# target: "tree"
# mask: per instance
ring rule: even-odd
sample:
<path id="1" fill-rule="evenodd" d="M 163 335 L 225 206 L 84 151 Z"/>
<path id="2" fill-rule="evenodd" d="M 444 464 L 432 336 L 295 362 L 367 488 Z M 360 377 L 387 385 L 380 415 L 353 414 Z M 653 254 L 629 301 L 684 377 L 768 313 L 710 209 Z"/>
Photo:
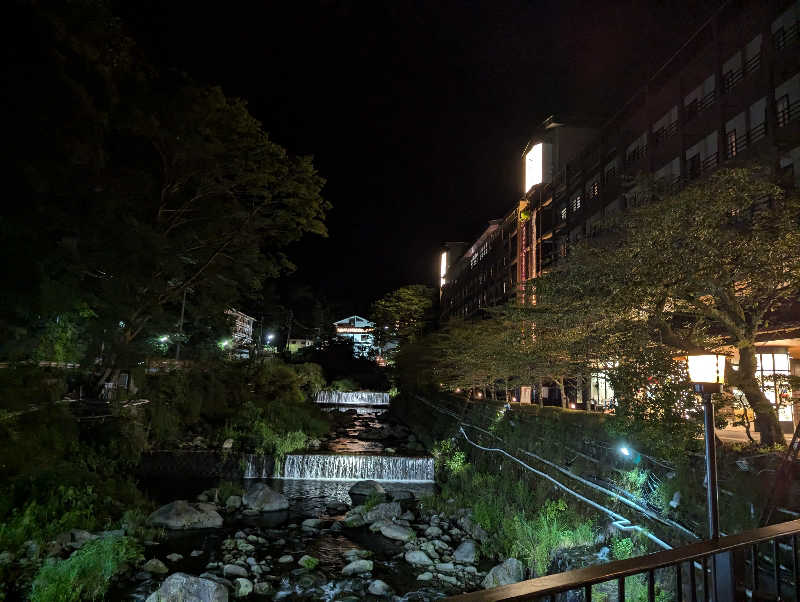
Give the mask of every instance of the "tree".
<path id="1" fill-rule="evenodd" d="M 435 292 L 432 287 L 417 284 L 402 287 L 385 295 L 374 304 L 371 314 L 372 319 L 376 325 L 375 339 L 378 345 L 383 346 L 390 341 L 395 341 L 400 344 L 411 342 L 424 330 L 431 320 Z"/>
<path id="2" fill-rule="evenodd" d="M 739 370 L 727 372 L 727 381 L 741 390 L 754 411 L 763 444 L 783 442 L 775 411 L 763 393 L 756 378 L 756 342 L 761 334 L 781 326 L 779 310 L 800 294 L 800 198 L 775 183 L 766 169 L 755 166 L 723 169 L 675 194 L 661 194 L 654 189 L 652 201 L 605 222 L 601 235 L 572 246 L 568 260 L 539 284 L 541 294 L 558 300 L 564 311 L 587 324 L 604 325 L 611 331 L 638 328 L 647 330 L 654 341 L 668 347 L 676 354 L 721 348 L 729 344 L 738 349 Z"/>

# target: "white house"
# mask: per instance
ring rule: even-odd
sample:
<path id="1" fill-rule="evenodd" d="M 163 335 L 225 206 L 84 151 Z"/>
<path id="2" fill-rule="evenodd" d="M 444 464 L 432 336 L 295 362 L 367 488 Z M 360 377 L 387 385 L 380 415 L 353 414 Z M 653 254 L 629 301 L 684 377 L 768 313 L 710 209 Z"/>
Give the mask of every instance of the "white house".
<path id="1" fill-rule="evenodd" d="M 379 353 L 379 349 L 374 345 L 374 338 L 373 333 L 375 324 L 359 316 L 356 315 L 334 322 L 337 336 L 343 338 L 353 341 L 354 355 L 365 357 L 373 350 Z"/>

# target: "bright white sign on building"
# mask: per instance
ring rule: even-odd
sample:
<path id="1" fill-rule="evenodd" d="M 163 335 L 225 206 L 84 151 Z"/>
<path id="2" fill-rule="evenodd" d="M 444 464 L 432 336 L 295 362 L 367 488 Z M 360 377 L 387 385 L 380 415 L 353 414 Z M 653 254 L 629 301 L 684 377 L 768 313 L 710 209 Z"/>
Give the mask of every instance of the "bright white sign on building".
<path id="1" fill-rule="evenodd" d="M 550 181 L 550 165 L 552 153 L 552 145 L 548 143 L 542 143 L 540 142 L 532 147 L 525 155 L 525 192 L 527 192 L 534 186 L 541 183 Z"/>

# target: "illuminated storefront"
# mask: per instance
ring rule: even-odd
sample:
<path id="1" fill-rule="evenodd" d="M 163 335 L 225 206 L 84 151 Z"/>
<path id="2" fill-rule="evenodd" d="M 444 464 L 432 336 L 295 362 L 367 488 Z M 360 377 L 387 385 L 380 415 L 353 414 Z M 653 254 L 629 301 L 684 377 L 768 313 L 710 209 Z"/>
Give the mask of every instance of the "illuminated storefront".
<path id="1" fill-rule="evenodd" d="M 790 357 L 787 349 L 779 347 L 760 347 L 756 356 L 757 361 L 756 376 L 767 399 L 777 408 L 778 416 L 784 430 L 793 430 L 793 422 L 792 392 L 788 382 L 788 378 L 790 374 Z"/>
<path id="2" fill-rule="evenodd" d="M 614 398 L 614 392 L 606 372 L 597 372 L 591 374 L 591 400 L 595 407 L 604 409 L 612 407 Z"/>

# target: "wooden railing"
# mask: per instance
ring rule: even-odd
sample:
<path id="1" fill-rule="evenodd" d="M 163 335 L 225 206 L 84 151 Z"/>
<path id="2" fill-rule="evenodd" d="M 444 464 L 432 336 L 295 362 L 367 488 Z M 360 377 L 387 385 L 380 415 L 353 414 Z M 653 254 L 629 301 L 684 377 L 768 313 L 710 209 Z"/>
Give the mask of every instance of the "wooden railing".
<path id="1" fill-rule="evenodd" d="M 644 556 L 597 565 L 449 598 L 452 602 L 491 602 L 507 600 L 581 600 L 589 602 L 593 599 L 626 602 L 626 587 L 630 594 L 631 579 L 637 580 L 636 584 L 650 602 L 665 598 L 677 601 L 732 602 L 742 600 L 767 600 L 800 601 L 800 583 L 798 579 L 798 536 L 800 532 L 800 519 L 749 531 L 711 541 L 704 541 Z"/>

